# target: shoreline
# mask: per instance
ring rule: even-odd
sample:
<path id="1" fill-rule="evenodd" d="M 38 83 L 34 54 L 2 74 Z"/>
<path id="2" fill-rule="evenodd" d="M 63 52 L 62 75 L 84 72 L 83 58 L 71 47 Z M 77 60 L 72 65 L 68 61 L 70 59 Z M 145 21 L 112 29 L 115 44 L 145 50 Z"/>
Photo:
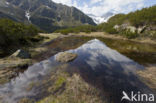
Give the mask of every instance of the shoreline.
<path id="1" fill-rule="evenodd" d="M 29 66 L 39 61 L 34 58 L 35 56 L 39 56 L 42 53 L 48 51 L 48 48 L 46 46 L 51 43 L 55 40 L 60 39 L 58 38 L 63 38 L 67 37 L 74 36 L 94 37 L 96 38 L 97 37 L 112 39 L 117 40 L 122 40 L 134 42 L 138 43 L 142 43 L 147 44 L 156 45 L 156 41 L 150 40 L 146 40 L 144 39 L 143 41 L 141 40 L 138 41 L 138 39 L 128 39 L 118 35 L 111 35 L 106 33 L 100 32 L 94 32 L 90 33 L 77 33 L 79 34 L 72 33 L 67 35 L 63 35 L 59 33 L 47 33 L 49 34 L 43 33 L 38 34 L 43 37 L 45 38 L 33 47 L 28 47 L 29 52 L 32 56 L 32 58 L 28 59 L 24 59 L 18 58 L 17 57 L 13 58 L 8 57 L 2 58 L 0 60 L 0 79 L 0 84 L 3 83 L 5 83 L 5 79 L 4 78 L 8 79 L 9 78 L 5 76 L 14 77 L 18 75 L 17 72 L 23 71 L 29 67 L 27 66 Z"/>
<path id="2" fill-rule="evenodd" d="M 24 59 L 17 57 L 13 57 L 9 56 L 2 58 L 0 58 L 0 84 L 3 84 L 7 82 L 11 79 L 19 75 L 19 73 L 24 71 L 31 65 L 37 62 L 34 57 L 38 55 L 43 52 L 47 51 L 48 50 L 46 46 L 47 45 L 43 46 L 42 45 L 44 44 L 51 41 L 61 37 L 63 36 L 60 34 L 53 34 L 55 33 L 49 34 L 41 33 L 38 35 L 45 38 L 37 44 L 32 47 L 29 47 L 27 48 L 29 53 L 31 54 L 31 58 L 25 59 Z"/>
<path id="3" fill-rule="evenodd" d="M 68 35 L 78 36 L 82 36 L 93 37 L 98 37 L 112 39 L 124 40 L 127 41 L 125 40 L 134 42 L 138 43 L 142 43 L 147 44 L 156 45 L 156 41 L 152 40 L 149 38 L 141 38 L 129 39 L 119 35 L 114 34 L 110 34 L 103 32 L 96 32 L 86 33 L 83 32 L 79 33 L 75 34 L 77 33 L 72 33 Z"/>
<path id="4" fill-rule="evenodd" d="M 121 40 L 136 42 L 119 36 L 110 35 L 106 34 L 103 33 L 103 35 L 100 33 L 95 33 L 85 34 L 87 33 L 73 34 L 66 35 L 51 33 L 53 34 L 38 34 L 46 38 L 33 47 L 29 47 L 31 56 L 33 53 L 33 55 L 28 62 L 25 62 L 26 64 L 31 63 L 27 66 L 29 66 L 41 60 L 34 59 L 33 56 L 39 56 L 42 54 L 40 53 L 49 52 L 48 45 L 54 42 L 55 41 L 59 41 L 60 43 L 60 39 L 64 38 L 69 37 L 73 39 L 72 37 L 75 37 L 77 40 L 77 37 L 83 37 L 83 36 L 87 38 L 89 37 L 94 38 L 95 37 L 101 38 L 99 37 L 104 38 L 109 39 L 107 40 L 114 39 L 116 43 L 118 41 L 116 40 Z M 156 68 L 153 66 L 145 66 L 145 69 L 136 71 L 136 74 L 139 80 L 154 91 L 156 91 L 156 79 L 154 78 L 156 73 Z M 53 91 L 59 87 L 64 83 L 68 83 L 69 85 L 67 86 L 73 86 L 71 85 L 71 81 L 67 81 L 72 79 L 69 78 L 73 78 L 72 81 L 78 80 L 81 82 L 81 86 L 79 87 L 84 86 L 84 85 L 85 82 L 79 76 L 79 75 L 75 75 L 71 77 L 70 77 L 67 75 L 62 74 L 62 72 L 58 72 L 59 70 L 57 72 L 57 74 L 54 72 L 56 75 L 52 75 L 51 80 L 56 82 L 60 80 L 61 80 L 60 85 L 56 85 L 56 83 L 53 87 L 53 85 L 49 86 L 48 90 Z M 20 73 L 24 73 L 24 71 L 28 68 L 26 67 L 24 70 L 23 67 L 16 66 L 15 68 L 7 68 L 2 70 L 1 68 L 0 71 L 0 85 L 8 82 L 13 78 L 17 77 Z M 10 63 L 18 63 L 19 65 L 23 65 L 24 63 L 27 59 L 13 58 L 10 61 Z M 46 97 L 47 99 L 44 99 L 44 98 L 37 102 L 35 103 L 45 102 L 48 98 L 49 99 L 54 96 L 52 95 Z M 5 63 L 7 62 L 7 58 L 3 59 L 0 59 L 0 65 L 2 64 L 1 60 L 6 60 L 6 61 L 2 61 Z M 64 71 L 63 68 L 64 65 L 60 65 L 62 66 L 58 68 L 62 71 Z M 30 89 L 34 86 L 35 86 L 32 81 L 32 85 L 30 85 Z M 100 100 L 97 95 L 93 95 L 96 96 L 97 100 Z M 88 84 L 87 88 L 93 87 L 89 85 Z M 91 88 L 93 92 L 94 89 L 95 90 L 97 91 L 97 89 Z M 143 42 L 137 42 L 135 43 L 142 43 Z M 62 77 L 67 79 L 65 79 L 59 78 Z M 94 92 L 96 93 L 100 93 L 101 92 Z M 24 102 L 24 99 L 21 99 L 21 101 L 23 100 Z M 73 81 L 72 84 L 75 83 Z M 57 97 L 56 100 L 58 99 Z M 80 40 L 82 40 L 81 38 Z M 76 76 L 76 78 L 74 77 Z M 67 87 L 69 88 L 71 87 Z M 27 100 L 29 100 L 28 98 Z M 15 60 L 16 59 L 18 60 Z M 68 68 L 68 65 L 67 66 Z M 65 95 L 65 92 L 64 93 Z"/>

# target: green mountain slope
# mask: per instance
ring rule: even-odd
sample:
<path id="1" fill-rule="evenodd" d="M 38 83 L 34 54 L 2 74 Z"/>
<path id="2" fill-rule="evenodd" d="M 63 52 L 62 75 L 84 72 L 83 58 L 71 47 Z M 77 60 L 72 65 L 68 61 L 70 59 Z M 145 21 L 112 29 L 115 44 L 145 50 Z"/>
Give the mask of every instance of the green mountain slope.
<path id="1" fill-rule="evenodd" d="M 139 11 L 132 12 L 128 14 L 118 14 L 110 18 L 108 22 L 106 23 L 100 24 L 98 27 L 99 30 L 103 30 L 110 33 L 116 33 L 114 34 L 118 33 L 129 38 L 134 38 L 139 36 L 146 37 L 156 38 L 156 11 L 155 13 L 156 9 L 156 5 L 148 8 L 144 8 L 141 10 L 137 10 Z"/>
<path id="2" fill-rule="evenodd" d="M 27 23 L 31 23 L 36 25 L 42 29 L 48 31 L 53 31 L 58 28 L 62 28 L 67 27 L 77 26 L 86 24 L 95 25 L 95 24 L 92 19 L 79 10 L 74 7 L 69 7 L 61 4 L 57 4 L 53 2 L 50 0 L 1 0 L 0 3 L 0 15 L 1 19 L 3 17 L 11 19 L 17 21 Z"/>

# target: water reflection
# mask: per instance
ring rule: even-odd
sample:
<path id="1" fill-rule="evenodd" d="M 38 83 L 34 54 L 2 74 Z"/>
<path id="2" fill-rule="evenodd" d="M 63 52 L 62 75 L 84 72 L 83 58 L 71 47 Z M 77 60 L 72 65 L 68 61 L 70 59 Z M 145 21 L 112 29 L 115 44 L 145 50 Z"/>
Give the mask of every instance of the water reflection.
<path id="1" fill-rule="evenodd" d="M 6 84 L 2 86 L 0 86 L 0 97 L 4 98 L 3 99 L 3 102 L 6 103 L 15 103 L 21 98 L 28 97 L 32 98 L 37 96 L 37 91 L 32 90 L 30 91 L 27 90 L 27 89 L 30 85 L 30 83 L 34 83 L 42 80 L 43 77 L 46 76 L 51 68 L 56 66 L 58 65 L 53 59 L 55 58 L 51 57 L 50 59 L 42 61 L 42 62 L 35 64 L 34 65 L 29 67 L 27 71 L 26 71 L 22 74 L 21 74 L 16 78 L 12 80 L 11 81 L 11 82 Z"/>
<path id="2" fill-rule="evenodd" d="M 72 67 L 72 68 L 76 68 L 79 69 L 79 72 L 84 79 L 89 83 L 95 86 L 101 90 L 107 97 L 107 98 L 109 102 L 107 103 L 115 103 L 113 102 L 119 103 L 121 102 L 122 92 L 122 91 L 126 91 L 129 95 L 133 90 L 136 94 L 139 90 L 142 93 L 153 93 L 148 87 L 141 82 L 135 74 L 135 71 L 139 69 L 143 69 L 145 68 L 141 65 L 140 65 L 132 60 L 114 50 L 113 50 L 108 47 L 102 42 L 96 39 L 94 39 L 83 45 L 77 49 L 73 50 L 70 50 L 70 52 L 73 52 L 78 53 L 79 56 L 78 57 L 75 61 L 71 63 Z M 126 101 L 123 103 L 129 103 L 128 101 L 126 102 Z M 133 102 L 131 103 L 136 103 L 134 102 Z"/>
<path id="3" fill-rule="evenodd" d="M 139 91 L 142 93 L 153 93 L 150 89 L 139 80 L 135 74 L 135 70 L 141 69 L 145 68 L 127 57 L 108 47 L 102 42 L 96 39 L 95 39 L 86 43 L 78 48 L 73 50 L 69 50 L 69 52 L 73 52 L 78 54 L 78 55 L 77 59 L 70 63 L 70 68 L 68 68 L 72 71 L 75 71 L 79 73 L 85 81 L 94 86 L 100 89 L 104 96 L 108 99 L 108 103 L 121 103 L 122 91 L 126 91 L 129 95 L 131 91 L 137 92 Z M 40 95 L 37 95 L 42 91 L 35 89 L 35 88 L 29 91 L 28 92 L 27 88 L 32 81 L 35 82 L 42 81 L 44 78 L 49 72 L 60 64 L 54 60 L 54 57 L 52 57 L 48 59 L 29 67 L 28 70 L 21 74 L 16 78 L 9 83 L 6 84 L 0 87 L 0 97 L 2 97 L 4 101 L 4 103 L 16 103 L 19 99 L 25 97 L 32 98 L 36 98 Z M 125 101 L 124 103 L 129 103 Z M 134 103 L 136 102 L 131 102 Z"/>
<path id="4" fill-rule="evenodd" d="M 92 40 L 78 48 L 79 49 L 74 50 L 70 50 L 71 52 L 75 52 L 79 54 L 79 59 L 81 59 L 85 62 L 90 66 L 91 66 L 92 69 L 97 69 L 97 68 L 102 66 L 111 67 L 116 67 L 114 68 L 118 69 L 118 66 L 123 66 L 121 67 L 126 69 L 125 70 L 131 69 L 129 70 L 143 69 L 144 67 L 138 64 L 132 60 L 116 51 L 111 49 L 108 47 L 102 42 L 96 39 L 95 39 L 93 40 Z"/>

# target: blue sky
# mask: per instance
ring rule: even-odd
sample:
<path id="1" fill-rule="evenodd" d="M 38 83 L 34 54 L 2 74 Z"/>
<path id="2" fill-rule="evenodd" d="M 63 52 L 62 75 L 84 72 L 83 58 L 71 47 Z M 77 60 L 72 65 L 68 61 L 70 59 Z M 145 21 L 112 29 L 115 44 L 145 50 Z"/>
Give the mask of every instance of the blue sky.
<path id="1" fill-rule="evenodd" d="M 101 16 L 105 13 L 109 12 L 120 13 L 126 13 L 137 10 L 142 8 L 147 7 L 154 5 L 156 5 L 156 0 L 51 0 L 57 3 L 61 3 L 69 6 L 73 6 L 76 7 L 82 11 L 87 14 L 93 14 L 97 16 Z"/>

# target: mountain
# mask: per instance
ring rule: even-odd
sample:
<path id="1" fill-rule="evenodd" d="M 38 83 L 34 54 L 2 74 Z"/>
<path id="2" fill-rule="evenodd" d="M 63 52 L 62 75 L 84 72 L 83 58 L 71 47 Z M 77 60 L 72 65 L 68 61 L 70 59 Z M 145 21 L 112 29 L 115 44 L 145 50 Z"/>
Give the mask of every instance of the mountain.
<path id="1" fill-rule="evenodd" d="M 103 14 L 105 15 L 100 16 L 96 16 L 92 14 L 88 14 L 88 16 L 92 18 L 95 23 L 98 24 L 105 22 L 107 22 L 109 18 L 113 16 L 115 14 L 110 12 L 109 12 L 107 13 Z"/>
<path id="2" fill-rule="evenodd" d="M 0 18 L 8 18 L 14 20 L 14 21 L 23 22 L 27 24 L 31 23 L 39 27 L 44 30 L 49 31 L 53 31 L 58 28 L 62 28 L 66 27 L 77 26 L 84 24 L 96 25 L 92 19 L 76 8 L 74 7 L 69 7 L 65 5 L 55 3 L 51 0 L 1 0 L 0 3 Z"/>

